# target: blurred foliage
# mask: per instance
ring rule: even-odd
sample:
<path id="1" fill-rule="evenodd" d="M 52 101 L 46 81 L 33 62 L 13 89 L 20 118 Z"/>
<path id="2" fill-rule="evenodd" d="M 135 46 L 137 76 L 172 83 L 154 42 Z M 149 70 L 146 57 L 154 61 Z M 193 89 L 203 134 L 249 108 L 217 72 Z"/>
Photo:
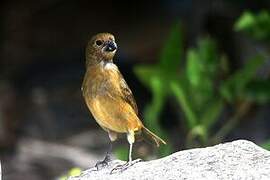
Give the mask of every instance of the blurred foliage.
<path id="1" fill-rule="evenodd" d="M 246 33 L 257 40 L 263 40 L 265 41 L 270 40 L 270 15 L 269 11 L 263 10 L 256 14 L 249 11 L 244 12 L 241 16 L 237 21 L 234 27 L 235 30 L 238 31 L 242 31 Z"/>
<path id="2" fill-rule="evenodd" d="M 170 93 L 169 86 L 170 79 L 171 79 L 177 76 L 178 67 L 180 66 L 180 61 L 182 54 L 182 35 L 180 26 L 178 23 L 173 29 L 164 47 L 160 56 L 160 60 L 158 64 L 154 66 L 146 66 L 144 65 L 135 67 L 135 73 L 143 83 L 151 90 L 152 94 L 152 100 L 150 104 L 148 104 L 144 112 L 144 124 L 152 131 L 156 134 L 161 137 L 166 141 L 168 145 L 159 147 L 158 154 L 161 156 L 169 155 L 172 151 L 172 147 L 168 141 L 168 136 L 166 132 L 162 129 L 159 122 L 159 118 L 160 114 L 165 102 L 164 102 Z M 123 160 L 127 159 L 128 152 L 126 148 L 122 147 L 116 150 L 116 154 L 119 159 Z"/>
<path id="3" fill-rule="evenodd" d="M 270 31 L 270 12 L 265 10 L 261 10 L 261 11 L 257 13 L 253 13 L 249 11 L 244 12 L 240 18 L 239 18 L 235 24 L 234 29 L 237 31 L 246 33 L 248 36 L 254 39 L 262 42 L 266 42 L 267 47 L 265 48 L 269 49 Z M 241 94 L 251 101 L 255 101 L 258 103 L 266 103 L 270 101 L 270 86 L 269 73 L 266 78 L 257 79 L 252 81 L 253 82 L 248 83 L 243 94 Z M 270 140 L 265 141 L 267 142 L 261 144 L 261 146 L 269 150 L 270 150 Z M 268 60 L 269 58 L 269 52 L 265 52 L 265 56 Z"/>
<path id="4" fill-rule="evenodd" d="M 159 136 L 163 138 L 167 141 L 167 146 L 161 146 L 158 150 L 159 155 L 163 156 L 167 155 L 171 153 L 173 149 L 168 141 L 168 136 L 166 132 L 161 128 L 159 121 L 160 116 L 166 100 L 171 93 L 170 87 L 170 81 L 176 77 L 178 77 L 179 68 L 183 54 L 183 39 L 180 26 L 178 23 L 172 30 L 162 50 L 158 64 L 154 65 L 142 65 L 135 67 L 135 73 L 144 85 L 149 88 L 152 93 L 152 100 L 147 106 L 144 112 L 144 124 L 148 127 Z"/>
<path id="5" fill-rule="evenodd" d="M 128 159 L 128 156 L 129 152 L 128 148 L 124 147 L 125 146 L 121 146 L 117 148 L 117 150 L 116 148 L 114 152 L 116 156 L 117 158 L 118 156 L 118 159 L 125 161 L 129 160 Z"/>
<path id="6" fill-rule="evenodd" d="M 270 101 L 270 80 L 255 80 L 257 81 L 253 81 L 246 86 L 245 92 L 245 96 L 252 101 L 255 101 L 261 104 L 264 103 L 266 103 Z"/>
<path id="7" fill-rule="evenodd" d="M 199 39 L 196 47 L 188 48 L 184 53 L 183 42 L 183 35 L 180 24 L 176 24 L 172 29 L 162 50 L 157 64 L 151 65 L 137 65 L 134 69 L 135 73 L 138 78 L 151 92 L 152 96 L 152 100 L 146 107 L 144 111 L 144 124 L 168 142 L 166 146 L 161 146 L 158 150 L 159 156 L 168 155 L 173 151 L 168 134 L 160 125 L 160 119 L 161 113 L 170 96 L 176 101 L 184 115 L 184 121 L 186 126 L 187 132 L 185 140 L 187 147 L 197 147 L 220 143 L 238 124 L 243 116 L 247 114 L 251 108 L 253 104 L 264 103 L 268 103 L 270 99 L 270 83 L 269 78 L 265 78 L 259 77 L 257 71 L 266 63 L 266 58 L 259 54 L 246 60 L 246 63 L 240 68 L 232 72 L 229 67 L 229 63 L 227 57 L 218 51 L 218 46 L 212 38 L 208 37 L 204 37 Z M 266 41 L 270 39 L 270 14 L 266 11 L 262 11 L 255 15 L 247 10 L 236 22 L 233 30 L 246 33 L 251 37 L 261 41 Z M 128 152 L 126 148 L 117 149 L 117 156 L 121 159 L 126 159 Z M 220 123 L 224 110 L 229 108 L 235 110 L 221 123 Z M 270 149 L 270 144 L 268 140 L 262 147 Z"/>
<path id="8" fill-rule="evenodd" d="M 239 70 L 228 78 L 226 82 L 222 84 L 221 89 L 221 93 L 226 100 L 230 102 L 233 102 L 235 99 L 240 97 L 243 96 L 243 98 L 246 98 L 246 93 L 243 93 L 248 84 L 248 82 L 249 84 L 254 76 L 255 76 L 258 69 L 263 64 L 264 60 L 263 56 L 257 56 L 249 60 L 242 69 Z"/>
<path id="9" fill-rule="evenodd" d="M 67 172 L 67 174 L 62 176 L 57 179 L 59 180 L 67 180 L 69 177 L 78 176 L 81 174 L 82 170 L 79 168 L 75 167 L 71 169 Z"/>
<path id="10" fill-rule="evenodd" d="M 168 136 L 159 124 L 160 114 L 169 96 L 173 97 L 178 104 L 185 116 L 184 120 L 188 131 L 186 138 L 186 147 L 193 147 L 204 146 L 221 142 L 235 127 L 243 115 L 247 113 L 251 106 L 250 102 L 261 103 L 269 102 L 270 95 L 269 82 L 261 79 L 257 77 L 257 71 L 264 64 L 265 60 L 262 56 L 258 55 L 249 59 L 243 67 L 231 73 L 228 65 L 228 61 L 225 55 L 221 55 L 214 40 L 209 37 L 205 37 L 198 40 L 197 47 L 188 49 L 184 54 L 183 43 L 183 36 L 180 25 L 176 24 L 172 29 L 163 49 L 158 63 L 154 65 L 139 65 L 134 68 L 135 72 L 140 81 L 152 92 L 152 100 L 147 106 L 144 112 L 144 121 L 147 126 L 159 135 L 166 138 L 168 141 Z M 218 128 L 218 123 L 224 110 L 227 106 L 231 106 L 236 111 Z M 160 155 L 165 155 L 173 151 L 171 146 L 164 146 L 159 151 Z M 237 30 L 243 29 L 249 25 L 238 20 L 236 27 Z"/>

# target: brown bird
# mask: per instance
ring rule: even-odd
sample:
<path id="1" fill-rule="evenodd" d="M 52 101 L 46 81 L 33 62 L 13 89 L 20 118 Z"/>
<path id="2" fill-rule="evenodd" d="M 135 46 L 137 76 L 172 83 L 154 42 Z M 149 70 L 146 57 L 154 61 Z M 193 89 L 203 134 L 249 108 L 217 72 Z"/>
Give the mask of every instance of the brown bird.
<path id="1" fill-rule="evenodd" d="M 86 49 L 86 71 L 82 86 L 82 93 L 88 107 L 96 121 L 108 134 L 111 141 L 115 141 L 117 138 L 117 134 L 122 133 L 127 133 L 127 139 L 130 145 L 129 152 L 129 160 L 127 164 L 132 163 L 132 146 L 135 141 L 135 134 L 144 135 L 154 142 L 158 147 L 161 143 L 166 145 L 165 141 L 160 138 L 144 126 L 138 116 L 138 109 L 132 93 L 117 66 L 112 62 L 117 49 L 117 45 L 114 36 L 109 33 L 100 33 L 91 38 L 91 39 L 88 43 Z M 107 164 L 108 156 L 108 152 L 103 162 Z"/>

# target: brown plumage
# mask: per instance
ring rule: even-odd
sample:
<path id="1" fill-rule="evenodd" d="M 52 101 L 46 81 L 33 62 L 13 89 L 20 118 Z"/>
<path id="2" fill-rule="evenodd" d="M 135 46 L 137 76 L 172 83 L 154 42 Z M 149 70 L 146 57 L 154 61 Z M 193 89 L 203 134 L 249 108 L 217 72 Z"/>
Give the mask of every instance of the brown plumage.
<path id="1" fill-rule="evenodd" d="M 161 144 L 167 144 L 163 140 L 146 128 L 138 117 L 138 109 L 132 93 L 126 82 L 117 67 L 113 62 L 113 58 L 117 50 L 117 46 L 113 35 L 108 33 L 100 33 L 93 37 L 88 43 L 86 50 L 86 71 L 82 86 L 82 90 L 84 98 L 89 109 L 97 122 L 104 130 L 108 132 L 111 141 L 117 140 L 117 133 L 126 133 L 128 141 L 130 145 L 129 158 L 129 162 L 131 162 L 132 145 L 135 140 L 135 133 L 144 134 L 158 146 Z"/>

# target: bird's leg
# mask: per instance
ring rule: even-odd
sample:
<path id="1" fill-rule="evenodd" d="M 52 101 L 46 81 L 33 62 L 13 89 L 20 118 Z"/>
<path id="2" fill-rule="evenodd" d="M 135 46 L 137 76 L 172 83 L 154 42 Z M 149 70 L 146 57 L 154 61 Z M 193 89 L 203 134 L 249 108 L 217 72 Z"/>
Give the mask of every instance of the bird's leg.
<path id="1" fill-rule="evenodd" d="M 129 152 L 129 159 L 128 163 L 131 163 L 132 161 L 132 151 L 133 143 L 130 143 Z"/>
<path id="2" fill-rule="evenodd" d="M 110 140 L 110 144 L 109 149 L 107 152 L 105 157 L 103 161 L 101 161 L 97 162 L 95 166 L 97 169 L 98 170 L 99 170 L 99 166 L 103 167 L 108 165 L 108 162 L 112 161 L 111 160 L 112 145 L 112 141 L 113 143 L 117 138 L 117 133 L 113 131 L 109 130 L 107 130 Z"/>
<path id="3" fill-rule="evenodd" d="M 98 161 L 95 166 L 98 171 L 100 168 L 101 167 L 107 166 L 109 164 L 107 163 L 111 161 L 111 156 L 110 158 L 111 154 L 112 148 L 112 143 L 110 140 L 110 145 L 105 157 L 102 161 Z"/>
<path id="4" fill-rule="evenodd" d="M 121 172 L 125 170 L 129 167 L 141 161 L 141 159 L 137 159 L 139 160 L 137 161 L 138 160 L 132 161 L 132 154 L 133 144 L 135 141 L 134 131 L 130 131 L 127 135 L 127 138 L 130 145 L 129 148 L 129 152 L 128 161 L 126 163 L 121 165 L 117 165 L 116 167 L 112 169 L 111 174 L 112 174 L 116 171 L 121 171 Z"/>
<path id="5" fill-rule="evenodd" d="M 130 145 L 129 150 L 129 157 L 127 158 L 129 158 L 127 163 L 130 164 L 132 161 L 132 153 L 133 143 L 135 142 L 135 138 L 134 131 L 129 131 L 129 133 L 127 133 L 127 139 Z"/>

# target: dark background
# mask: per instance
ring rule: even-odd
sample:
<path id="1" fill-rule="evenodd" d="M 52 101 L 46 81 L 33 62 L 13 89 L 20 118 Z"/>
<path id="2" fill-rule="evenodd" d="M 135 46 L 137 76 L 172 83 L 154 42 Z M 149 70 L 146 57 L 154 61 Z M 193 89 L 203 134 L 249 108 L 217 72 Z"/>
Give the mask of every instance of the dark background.
<path id="1" fill-rule="evenodd" d="M 185 47 L 194 46 L 199 36 L 207 34 L 215 38 L 221 51 L 227 54 L 232 70 L 238 68 L 246 57 L 257 52 L 257 47 L 231 30 L 235 21 L 245 9 L 249 9 L 253 11 L 270 8 L 269 1 L 198 0 L 116 1 L 60 0 L 22 1 L 14 0 L 4 1 L 0 2 L 0 144 L 0 148 L 4 179 L 50 179 L 59 176 L 72 167 L 77 166 L 86 168 L 94 165 L 96 160 L 102 158 L 106 148 L 108 140 L 107 135 L 101 130 L 93 119 L 85 105 L 80 89 L 85 69 L 84 49 L 87 42 L 91 36 L 99 32 L 110 32 L 114 34 L 119 48 L 115 60 L 133 92 L 141 113 L 147 103 L 151 98 L 150 92 L 138 81 L 133 72 L 134 65 L 143 63 L 147 64 L 156 63 L 161 48 L 172 26 L 179 21 L 183 24 L 185 35 Z M 251 116 L 235 131 L 229 136 L 228 140 L 244 138 L 259 142 L 263 139 L 269 137 L 269 104 L 257 107 L 257 116 Z M 166 121 L 165 125 L 175 140 L 181 139 L 181 135 L 175 136 L 178 132 L 172 128 L 179 121 Z M 176 112 L 169 107 L 162 113 L 178 119 Z M 182 149 L 181 143 L 175 143 L 175 151 Z"/>

